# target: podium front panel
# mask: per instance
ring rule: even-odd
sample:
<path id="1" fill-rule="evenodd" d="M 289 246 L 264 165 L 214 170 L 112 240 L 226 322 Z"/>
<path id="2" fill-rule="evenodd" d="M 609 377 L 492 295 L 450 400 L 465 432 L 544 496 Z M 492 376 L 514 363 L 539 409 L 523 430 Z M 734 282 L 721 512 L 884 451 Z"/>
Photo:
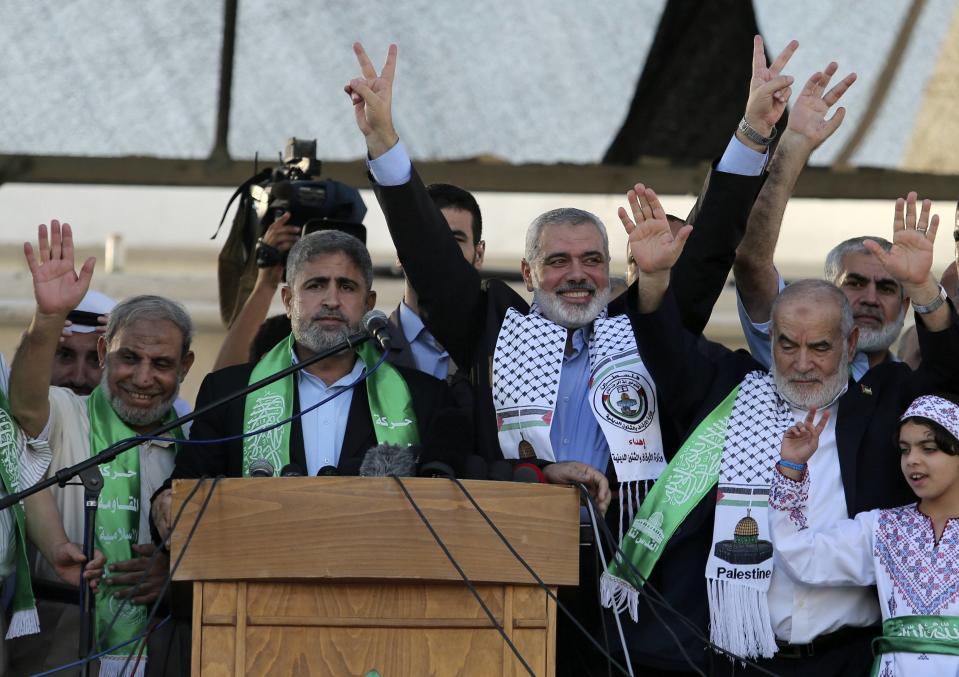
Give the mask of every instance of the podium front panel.
<path id="1" fill-rule="evenodd" d="M 392 478 L 303 477 L 220 480 L 175 576 L 175 580 L 384 580 L 459 581 L 457 574 Z M 579 496 L 576 489 L 561 486 L 487 481 L 463 481 L 473 497 L 532 568 L 550 585 L 577 585 L 578 579 Z M 408 478 L 403 480 L 420 508 L 472 581 L 531 584 L 530 574 L 518 563 L 452 481 L 437 478 Z M 212 483 L 207 479 L 184 510 L 171 542 L 171 561 L 175 561 Z M 174 481 L 173 514 L 177 512 L 194 481 Z"/>

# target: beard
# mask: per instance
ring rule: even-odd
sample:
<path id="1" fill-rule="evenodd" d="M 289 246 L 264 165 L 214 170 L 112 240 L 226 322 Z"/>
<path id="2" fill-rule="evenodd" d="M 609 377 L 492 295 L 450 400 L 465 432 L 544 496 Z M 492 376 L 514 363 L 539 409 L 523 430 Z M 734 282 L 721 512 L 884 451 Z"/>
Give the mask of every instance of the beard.
<path id="1" fill-rule="evenodd" d="M 887 350 L 896 340 L 899 336 L 904 325 L 905 317 L 905 308 L 903 308 L 897 319 L 882 325 L 879 329 L 875 329 L 860 327 L 857 346 L 857 350 L 865 352 L 879 352 Z"/>
<path id="2" fill-rule="evenodd" d="M 569 329 L 576 329 L 587 325 L 596 319 L 602 310 L 608 303 L 610 296 L 610 286 L 600 290 L 590 283 L 581 284 L 569 283 L 561 286 L 552 291 L 546 291 L 539 287 L 539 281 L 534 278 L 536 286 L 532 300 L 539 306 L 544 317 L 553 322 Z M 558 295 L 563 292 L 585 290 L 593 293 L 593 298 L 586 304 L 569 304 Z"/>
<path id="3" fill-rule="evenodd" d="M 836 373 L 827 377 L 817 386 L 800 386 L 793 384 L 790 380 L 779 374 L 773 358 L 770 370 L 773 376 L 778 393 L 790 404 L 797 408 L 807 410 L 813 408 L 820 409 L 832 403 L 840 394 L 847 385 L 849 378 L 849 358 L 847 353 L 843 351 Z M 795 375 L 801 379 L 810 377 L 804 373 Z"/>
<path id="4" fill-rule="evenodd" d="M 308 318 L 304 318 L 297 315 L 292 320 L 292 332 L 296 343 L 315 353 L 331 349 L 345 340 L 351 335 L 361 330 L 361 324 L 349 324 L 343 314 L 338 311 L 325 311 Z M 336 319 L 345 323 L 339 327 L 327 329 L 313 323 L 318 320 Z"/>
<path id="5" fill-rule="evenodd" d="M 146 409 L 129 405 L 123 400 L 121 395 L 111 389 L 109 379 L 109 360 L 107 360 L 102 375 L 100 385 L 108 399 L 112 408 L 121 420 L 131 426 L 142 427 L 161 422 L 173 405 L 178 396 L 182 374 L 178 373 L 175 387 L 173 392 L 169 397 Z"/>

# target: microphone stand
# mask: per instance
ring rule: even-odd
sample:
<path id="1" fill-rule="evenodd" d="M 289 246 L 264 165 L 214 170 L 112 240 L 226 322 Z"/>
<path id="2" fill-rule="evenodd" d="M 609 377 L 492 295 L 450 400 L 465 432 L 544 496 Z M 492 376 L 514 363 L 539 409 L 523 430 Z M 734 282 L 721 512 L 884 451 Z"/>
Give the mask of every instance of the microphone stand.
<path id="1" fill-rule="evenodd" d="M 117 442 L 87 459 L 76 464 L 57 471 L 51 476 L 21 491 L 0 498 L 0 510 L 4 510 L 30 496 L 55 485 L 63 487 L 78 474 L 84 487 L 84 535 L 83 552 L 89 562 L 94 556 L 95 515 L 101 490 L 103 486 L 103 478 L 98 466 L 111 461 L 120 454 L 141 444 L 141 436 L 135 436 Z M 364 331 L 351 335 L 338 344 L 219 399 L 203 407 L 150 431 L 146 436 L 159 436 L 176 428 L 223 405 L 297 372 L 327 357 L 347 349 L 352 349 L 370 339 L 370 334 Z M 84 658 L 90 654 L 94 643 L 94 604 L 88 588 L 81 576 L 80 587 L 80 603 L 81 609 L 79 647 L 79 657 Z M 90 663 L 86 662 L 82 673 L 88 676 Z"/>

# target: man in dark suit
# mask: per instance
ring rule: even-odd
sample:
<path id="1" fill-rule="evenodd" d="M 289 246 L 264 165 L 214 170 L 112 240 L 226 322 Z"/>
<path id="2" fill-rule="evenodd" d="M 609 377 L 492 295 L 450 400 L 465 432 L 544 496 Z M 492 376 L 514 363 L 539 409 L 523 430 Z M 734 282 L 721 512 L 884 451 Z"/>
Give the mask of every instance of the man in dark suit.
<path id="1" fill-rule="evenodd" d="M 619 487 L 620 504 L 633 505 L 665 462 L 663 451 L 678 443 L 678 428 L 662 416 L 654 390 L 635 355 L 636 347 L 622 296 L 609 302 L 609 246 L 605 227 L 596 216 L 579 209 L 556 209 L 537 218 L 526 232 L 526 256 L 521 265 L 527 288 L 534 296 L 533 306 L 500 280 L 481 281 L 476 269 L 463 259 L 443 217 L 430 198 L 393 128 L 390 107 L 397 50 L 391 46 L 386 65 L 379 76 L 361 46 L 355 48 L 363 75 L 347 84 L 359 129 L 366 138 L 375 189 L 406 276 L 418 294 L 422 320 L 460 369 L 468 372 L 473 388 L 477 448 L 485 457 L 555 461 L 545 469 L 551 481 L 581 481 L 585 473 L 607 474 Z M 688 221 L 697 226 L 676 281 L 689 327 L 702 331 L 726 280 L 751 206 L 762 183 L 762 170 L 772 130 L 783 111 L 790 78 L 779 74 L 795 46 L 788 48 L 768 70 L 759 44 L 761 67 L 754 71 L 743 123 L 709 177 Z M 605 674 L 606 662 L 589 654 L 591 648 L 566 633 L 561 623 L 558 664 L 565 674 Z M 594 576 L 581 572 L 583 609 L 595 603 Z M 599 615 L 595 607 L 577 614 L 597 627 Z M 633 206 L 646 187 L 638 184 L 628 197 Z M 612 365 L 601 372 L 591 373 L 595 365 Z"/>
<path id="2" fill-rule="evenodd" d="M 469 370 L 476 402 L 476 440 L 481 453 L 491 458 L 501 457 L 492 393 L 491 361 L 505 316 L 511 307 L 526 315 L 530 309 L 528 302 L 499 280 L 481 281 L 475 268 L 457 253 L 459 249 L 442 214 L 436 207 L 409 161 L 392 125 L 391 110 L 392 80 L 395 67 L 395 47 L 379 76 L 359 44 L 356 49 L 364 75 L 348 84 L 359 126 L 366 139 L 373 164 L 390 154 L 389 163 L 403 166 L 404 180 L 393 185 L 378 183 L 374 186 L 407 278 L 419 296 L 420 314 L 431 334 L 437 338 L 460 369 Z M 762 183 L 761 170 L 765 156 L 765 147 L 738 131 L 730 144 L 729 157 L 758 159 L 758 170 L 733 173 L 712 169 L 700 197 L 687 220 L 697 226 L 675 280 L 683 301 L 684 318 L 694 331 L 704 328 L 732 265 L 737 244 L 742 235 L 751 205 Z M 792 80 L 778 73 L 789 57 L 784 52 L 768 79 L 753 78 L 745 118 L 768 134 L 785 107 L 778 94 Z M 601 292 L 608 287 L 609 256 L 606 250 L 596 290 Z M 533 292 L 540 262 L 529 260 L 526 273 L 528 289 Z M 624 314 L 625 301 L 616 298 L 609 306 L 609 315 Z M 598 236 L 605 242 L 605 230 L 600 223 Z M 548 224 L 540 233 L 546 238 L 552 229 Z M 377 166 L 372 167 L 375 179 Z"/>
<path id="3" fill-rule="evenodd" d="M 447 379 L 455 370 L 446 351 L 424 325 L 417 293 L 407 278 L 403 298 L 389 318 L 389 329 L 392 341 L 388 360 L 394 365 L 417 369 L 441 379 Z M 484 261 L 485 243 L 482 239 L 482 215 L 473 194 L 459 187 L 449 184 L 437 183 L 427 186 L 428 194 L 447 222 L 465 260 L 477 270 L 481 270 Z"/>
<path id="4" fill-rule="evenodd" d="M 305 412 L 286 426 L 289 434 L 259 435 L 250 438 L 183 447 L 178 453 L 171 479 L 224 475 L 234 477 L 249 474 L 251 458 L 269 460 L 275 475 L 287 464 L 293 464 L 301 474 L 314 475 L 322 469 L 335 467 L 339 474 L 357 474 L 365 452 L 379 443 L 398 441 L 384 436 L 383 429 L 409 428 L 410 435 L 404 439 L 430 448 L 433 424 L 451 407 L 446 383 L 414 370 L 382 364 L 377 372 L 396 370 L 405 386 L 386 392 L 376 379 L 377 371 L 366 380 L 360 380 L 377 356 L 364 354 L 370 343 L 355 350 L 342 351 L 315 363 L 290 378 L 290 390 L 273 393 L 265 388 L 266 399 L 260 398 L 257 391 L 196 418 L 191 429 L 191 440 L 216 440 L 266 426 L 300 412 Z M 372 289 L 372 265 L 368 251 L 358 239 L 338 231 L 321 231 L 300 239 L 290 252 L 287 265 L 287 284 L 282 289 L 282 297 L 292 324 L 292 336 L 268 353 L 261 362 L 229 367 L 210 374 L 203 381 L 197 399 L 197 409 L 256 380 L 327 349 L 361 329 L 362 316 L 375 305 L 376 294 Z M 169 491 L 154 498 L 154 518 L 162 537 L 169 522 Z M 438 451 L 451 466 L 459 465 L 457 455 L 469 452 L 469 442 L 459 448 L 445 440 Z M 337 392 L 336 398 L 310 411 L 304 411 Z M 288 440 L 277 449 L 268 447 L 275 440 Z"/>
<path id="5" fill-rule="evenodd" d="M 959 318 L 930 273 L 937 217 L 930 220 L 928 202 L 917 219 L 915 193 L 897 202 L 893 246 L 887 254 L 875 241 L 866 245 L 913 301 L 924 363 L 914 372 L 904 364 L 886 361 L 874 367 L 860 383 L 849 378 L 849 364 L 855 352 L 858 333 L 848 299 L 838 288 L 822 280 L 804 280 L 787 286 L 772 308 L 773 368 L 771 376 L 748 353 L 701 349 L 701 336 L 684 327 L 669 275 L 683 244 L 670 235 L 664 212 L 652 203 L 638 215 L 636 227 L 627 222 L 631 247 L 645 282 L 628 300 L 640 310 L 634 317 L 640 350 L 658 388 L 662 408 L 691 434 L 736 387 L 740 387 L 726 430 L 719 475 L 720 486 L 731 451 L 729 437 L 743 419 L 734 420 L 746 382 L 757 377 L 775 385 L 775 397 L 789 421 L 804 418 L 808 411 L 828 412 L 823 458 L 809 464 L 812 483 L 810 520 L 816 528 L 863 511 L 905 504 L 915 500 L 901 475 L 894 435 L 900 414 L 915 396 L 936 391 L 954 391 L 959 384 Z M 871 590 L 838 587 L 814 588 L 795 581 L 773 564 L 768 591 L 768 626 L 774 634 L 774 657 L 757 660 L 762 667 L 780 675 L 830 675 L 867 674 L 871 661 L 869 645 L 880 616 Z M 679 613 L 696 623 L 698 634 L 669 614 L 663 617 L 702 670 L 755 674 L 715 655 L 702 640 L 710 619 L 705 578 L 716 548 L 714 530 L 726 495 L 707 489 L 704 495 L 670 535 L 647 579 Z M 639 623 L 629 627 L 628 641 L 633 659 L 653 674 L 673 674 L 688 668 L 658 623 L 650 622 L 652 612 L 644 594 L 639 601 Z M 753 462 L 770 473 L 778 456 L 782 430 L 763 443 L 749 444 Z M 778 424 L 770 417 L 746 432 L 759 438 Z M 685 466 L 681 450 L 658 481 L 667 487 L 672 466 Z M 731 611 L 727 607 L 712 616 L 713 631 Z M 768 539 L 768 524 L 758 523 L 758 539 Z M 655 510 L 653 499 L 643 510 Z"/>

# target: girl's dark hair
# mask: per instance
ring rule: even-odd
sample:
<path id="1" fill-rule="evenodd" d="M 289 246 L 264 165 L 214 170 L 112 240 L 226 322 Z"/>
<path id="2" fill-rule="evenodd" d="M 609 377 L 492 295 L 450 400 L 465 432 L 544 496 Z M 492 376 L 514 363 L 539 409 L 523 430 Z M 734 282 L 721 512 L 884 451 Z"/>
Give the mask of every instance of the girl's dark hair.
<path id="1" fill-rule="evenodd" d="M 948 455 L 959 456 L 959 440 L 950 432 L 940 424 L 927 418 L 919 416 L 911 416 L 901 421 L 897 429 L 897 439 L 898 437 L 898 432 L 905 423 L 911 422 L 921 425 L 927 426 L 933 433 L 933 438 L 938 448 Z M 949 401 L 959 406 L 959 396 L 943 393 L 939 393 L 935 395 Z"/>

